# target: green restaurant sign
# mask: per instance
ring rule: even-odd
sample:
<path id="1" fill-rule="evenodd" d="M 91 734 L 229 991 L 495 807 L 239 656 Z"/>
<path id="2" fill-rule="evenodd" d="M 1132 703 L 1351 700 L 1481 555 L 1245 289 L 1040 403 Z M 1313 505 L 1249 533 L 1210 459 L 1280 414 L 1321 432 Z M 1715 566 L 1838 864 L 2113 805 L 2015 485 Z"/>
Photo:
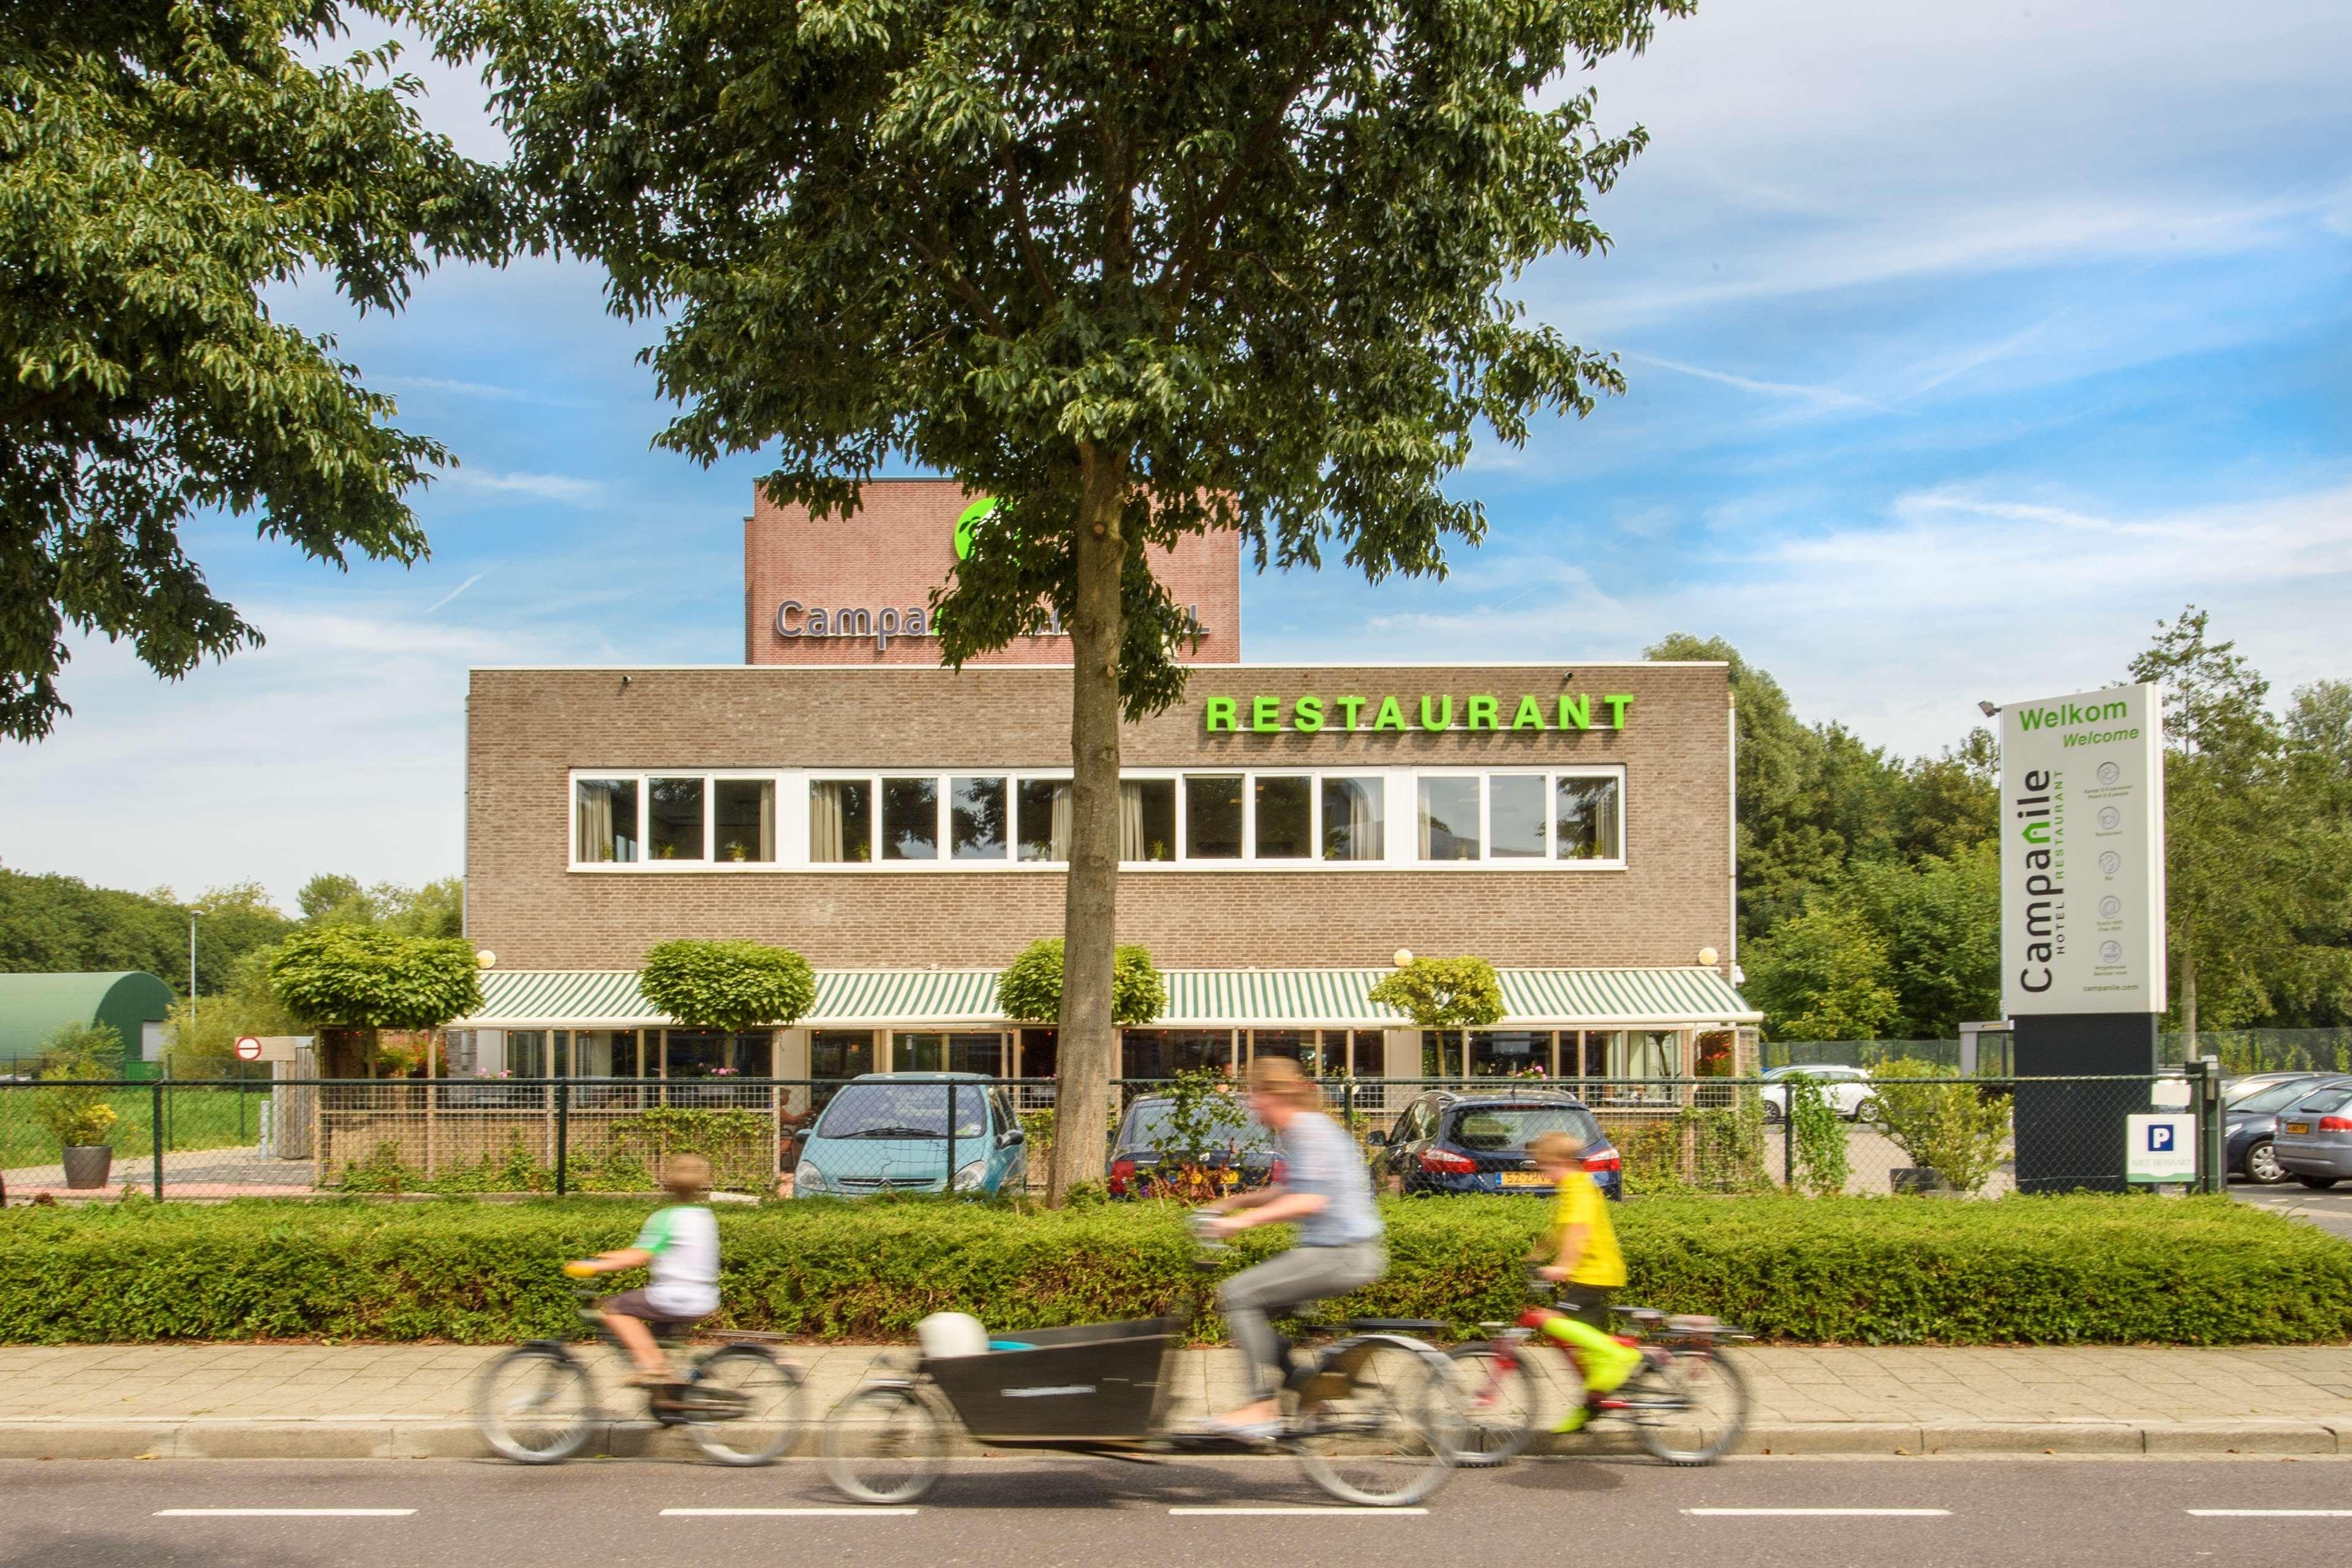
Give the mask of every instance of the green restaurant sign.
<path id="1" fill-rule="evenodd" d="M 1205 733 L 1345 732 L 1481 731 L 1496 732 L 1622 730 L 1633 697 L 1628 694 L 1577 695 L 1563 693 L 1551 700 L 1523 694 L 1511 708 L 1504 698 L 1489 695 L 1468 695 L 1457 705 L 1453 695 L 1420 695 L 1409 716 L 1405 700 L 1391 695 L 1376 700 L 1353 694 L 1337 697 L 1211 696 L 1202 706 Z"/>

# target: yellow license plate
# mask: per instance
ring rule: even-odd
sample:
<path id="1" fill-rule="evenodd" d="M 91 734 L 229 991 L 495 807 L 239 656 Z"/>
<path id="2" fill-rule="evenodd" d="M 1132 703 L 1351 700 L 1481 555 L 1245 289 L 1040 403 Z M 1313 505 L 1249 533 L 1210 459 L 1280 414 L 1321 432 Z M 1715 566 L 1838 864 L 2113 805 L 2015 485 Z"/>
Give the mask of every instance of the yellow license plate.
<path id="1" fill-rule="evenodd" d="M 1508 1172 L 1501 1173 L 1500 1184 L 1506 1187 L 1533 1187 L 1546 1184 L 1538 1173 L 1526 1172 Z"/>
<path id="2" fill-rule="evenodd" d="M 2307 1135 L 2310 1131 L 2309 1124 L 2305 1122 L 2288 1122 L 2284 1125 L 2286 1131 L 2290 1133 L 2301 1135 Z"/>

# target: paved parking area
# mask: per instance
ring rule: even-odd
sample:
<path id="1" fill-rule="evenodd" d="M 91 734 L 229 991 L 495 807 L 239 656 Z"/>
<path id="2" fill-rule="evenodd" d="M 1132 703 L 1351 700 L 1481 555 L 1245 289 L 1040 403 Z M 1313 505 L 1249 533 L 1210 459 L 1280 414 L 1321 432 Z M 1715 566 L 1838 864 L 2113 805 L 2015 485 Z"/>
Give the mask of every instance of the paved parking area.
<path id="1" fill-rule="evenodd" d="M 2280 1186 L 2267 1187 L 2235 1180 L 2230 1184 L 2231 1196 L 2250 1205 L 2302 1218 L 2347 1240 L 2352 1240 L 2352 1183 L 2337 1189 L 2317 1191 L 2292 1183 Z"/>

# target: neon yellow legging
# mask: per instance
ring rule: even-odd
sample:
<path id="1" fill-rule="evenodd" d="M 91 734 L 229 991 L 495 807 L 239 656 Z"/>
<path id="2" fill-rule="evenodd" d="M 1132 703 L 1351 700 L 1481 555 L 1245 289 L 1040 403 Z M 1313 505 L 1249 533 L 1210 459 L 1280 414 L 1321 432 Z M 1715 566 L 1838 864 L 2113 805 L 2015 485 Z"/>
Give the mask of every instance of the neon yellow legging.
<path id="1" fill-rule="evenodd" d="M 1624 1382 L 1622 1370 L 1630 1361 L 1638 1362 L 1638 1354 L 1617 1342 L 1612 1335 L 1564 1312 L 1545 1321 L 1541 1331 L 1576 1351 L 1588 1390 L 1605 1393 Z"/>

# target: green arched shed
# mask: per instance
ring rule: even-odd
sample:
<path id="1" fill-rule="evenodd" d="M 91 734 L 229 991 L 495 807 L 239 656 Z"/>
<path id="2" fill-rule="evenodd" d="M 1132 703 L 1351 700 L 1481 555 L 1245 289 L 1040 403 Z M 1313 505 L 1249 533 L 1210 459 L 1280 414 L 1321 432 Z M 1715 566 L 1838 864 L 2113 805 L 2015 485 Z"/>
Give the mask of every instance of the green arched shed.
<path id="1" fill-rule="evenodd" d="M 144 1045 L 151 1026 L 162 1026 L 176 998 L 161 978 L 144 972 L 0 973 L 0 1073 L 30 1072 L 45 1041 L 63 1025 L 110 1025 L 123 1040 L 125 1076 L 147 1076 Z"/>

